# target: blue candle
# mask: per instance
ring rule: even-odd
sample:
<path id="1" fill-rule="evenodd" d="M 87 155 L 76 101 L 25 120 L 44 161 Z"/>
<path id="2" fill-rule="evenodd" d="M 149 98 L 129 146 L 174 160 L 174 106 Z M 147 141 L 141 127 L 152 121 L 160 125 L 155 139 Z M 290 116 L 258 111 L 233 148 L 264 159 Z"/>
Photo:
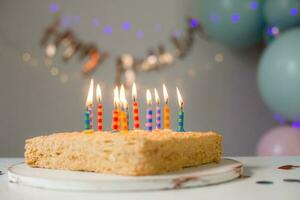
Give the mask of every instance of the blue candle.
<path id="1" fill-rule="evenodd" d="M 161 129 L 161 112 L 160 103 L 160 99 L 157 91 L 155 87 L 154 94 L 155 92 L 156 107 L 156 129 Z"/>
<path id="2" fill-rule="evenodd" d="M 148 107 L 146 111 L 146 130 L 148 131 L 152 131 L 153 121 L 152 105 L 152 99 L 151 94 L 149 90 L 147 90 L 146 95 L 147 101 L 147 105 Z"/>

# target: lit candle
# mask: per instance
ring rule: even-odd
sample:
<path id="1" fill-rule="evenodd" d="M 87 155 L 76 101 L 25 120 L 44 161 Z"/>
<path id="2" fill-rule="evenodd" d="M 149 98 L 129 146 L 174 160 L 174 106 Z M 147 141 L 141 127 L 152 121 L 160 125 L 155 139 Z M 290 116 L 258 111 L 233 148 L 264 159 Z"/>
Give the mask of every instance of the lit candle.
<path id="1" fill-rule="evenodd" d="M 118 87 L 116 86 L 114 90 L 114 108 L 112 114 L 112 128 L 113 132 L 118 132 L 120 129 L 120 122 L 119 115 L 120 117 L 119 102 L 119 96 Z"/>
<path id="2" fill-rule="evenodd" d="M 139 111 L 137 99 L 137 92 L 136 85 L 137 84 L 133 83 L 132 90 L 132 94 L 133 106 L 132 104 L 133 108 L 133 121 L 134 129 L 138 129 L 140 128 L 139 115 Z"/>
<path id="3" fill-rule="evenodd" d="M 85 120 L 84 118 L 85 124 L 85 129 L 88 130 L 92 129 L 93 127 L 93 117 L 92 113 L 93 101 L 93 80 L 92 78 L 90 84 L 87 98 L 86 103 Z"/>
<path id="4" fill-rule="evenodd" d="M 168 103 L 168 94 L 165 84 L 163 84 L 163 92 L 165 104 L 164 105 L 164 128 L 166 129 L 170 129 L 170 111 Z"/>
<path id="5" fill-rule="evenodd" d="M 157 91 L 155 87 L 154 94 L 155 92 L 156 107 L 156 129 L 161 129 L 161 112 L 160 103 L 160 99 Z"/>
<path id="6" fill-rule="evenodd" d="M 178 88 L 176 87 L 177 94 L 179 107 L 180 107 L 178 114 L 178 126 L 177 130 L 178 132 L 182 132 L 186 131 L 184 129 L 184 116 L 183 107 L 184 103 L 182 97 Z"/>
<path id="7" fill-rule="evenodd" d="M 152 119 L 153 121 L 152 117 L 153 119 L 152 106 L 152 99 L 151 94 L 149 90 L 147 90 L 146 93 L 147 106 L 146 117 L 146 130 L 151 131 L 152 131 L 152 123 L 153 125 Z"/>
<path id="8" fill-rule="evenodd" d="M 125 92 L 124 85 L 121 85 L 120 92 L 120 103 L 122 104 L 121 117 L 121 131 L 126 133 L 128 130 L 128 120 L 127 116 L 128 110 L 128 104 L 126 98 Z"/>
<path id="9" fill-rule="evenodd" d="M 98 131 L 103 131 L 103 115 L 102 98 L 101 89 L 99 84 L 97 84 L 96 89 L 97 102 L 98 104 L 97 108 L 98 120 Z"/>

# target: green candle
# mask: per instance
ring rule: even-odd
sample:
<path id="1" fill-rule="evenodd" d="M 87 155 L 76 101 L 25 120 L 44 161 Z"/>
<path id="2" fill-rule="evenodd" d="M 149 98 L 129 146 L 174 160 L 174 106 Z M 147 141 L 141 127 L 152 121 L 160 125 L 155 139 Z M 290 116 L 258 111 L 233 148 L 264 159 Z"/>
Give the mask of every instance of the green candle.
<path id="1" fill-rule="evenodd" d="M 183 100 L 178 88 L 176 86 L 178 101 L 180 109 L 178 113 L 178 126 L 177 131 L 180 132 L 185 132 L 184 127 L 184 119 L 183 104 L 184 106 Z"/>

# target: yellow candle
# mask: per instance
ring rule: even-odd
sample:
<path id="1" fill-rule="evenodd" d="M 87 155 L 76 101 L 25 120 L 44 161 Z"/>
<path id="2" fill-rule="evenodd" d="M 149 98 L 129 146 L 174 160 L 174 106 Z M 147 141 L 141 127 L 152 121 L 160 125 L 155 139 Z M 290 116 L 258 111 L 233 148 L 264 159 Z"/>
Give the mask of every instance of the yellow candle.
<path id="1" fill-rule="evenodd" d="M 164 107 L 164 128 L 166 129 L 170 129 L 170 110 L 168 104 L 168 94 L 165 84 L 163 84 L 163 92 L 165 104 Z"/>
<path id="2" fill-rule="evenodd" d="M 126 98 L 125 89 L 124 90 L 124 85 L 121 85 L 120 94 L 120 102 L 122 105 L 122 109 L 120 115 L 121 113 L 121 130 L 123 133 L 127 133 L 128 131 L 128 121 L 127 117 L 128 105 Z"/>

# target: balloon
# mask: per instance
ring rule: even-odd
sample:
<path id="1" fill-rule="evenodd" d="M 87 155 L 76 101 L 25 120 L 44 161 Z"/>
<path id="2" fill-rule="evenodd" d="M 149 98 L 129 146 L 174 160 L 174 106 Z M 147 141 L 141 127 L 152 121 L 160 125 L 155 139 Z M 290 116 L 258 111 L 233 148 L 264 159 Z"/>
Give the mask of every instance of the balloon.
<path id="1" fill-rule="evenodd" d="M 280 126 L 282 127 L 277 127 L 270 130 L 263 135 L 258 143 L 256 151 L 257 155 L 262 156 L 271 156 L 296 155 L 300 155 L 300 129 L 289 127 L 291 126 Z"/>
<path id="2" fill-rule="evenodd" d="M 300 0 L 268 0 L 265 2 L 264 11 L 264 15 L 268 25 L 275 25 L 279 27 L 280 29 L 285 30 L 294 26 L 299 25 L 300 25 Z"/>
<path id="3" fill-rule="evenodd" d="M 200 4 L 200 19 L 207 34 L 216 40 L 232 47 L 242 48 L 247 47 L 255 43 L 261 39 L 263 31 L 264 26 L 263 11 L 263 0 L 201 0 L 199 6 Z"/>
<path id="4" fill-rule="evenodd" d="M 299 121 L 300 117 L 300 43 L 300 28 L 291 30 L 284 33 L 274 40 L 267 48 L 263 54 L 259 64 L 258 73 L 258 85 L 262 98 L 270 109 L 275 112 L 290 120 Z"/>

